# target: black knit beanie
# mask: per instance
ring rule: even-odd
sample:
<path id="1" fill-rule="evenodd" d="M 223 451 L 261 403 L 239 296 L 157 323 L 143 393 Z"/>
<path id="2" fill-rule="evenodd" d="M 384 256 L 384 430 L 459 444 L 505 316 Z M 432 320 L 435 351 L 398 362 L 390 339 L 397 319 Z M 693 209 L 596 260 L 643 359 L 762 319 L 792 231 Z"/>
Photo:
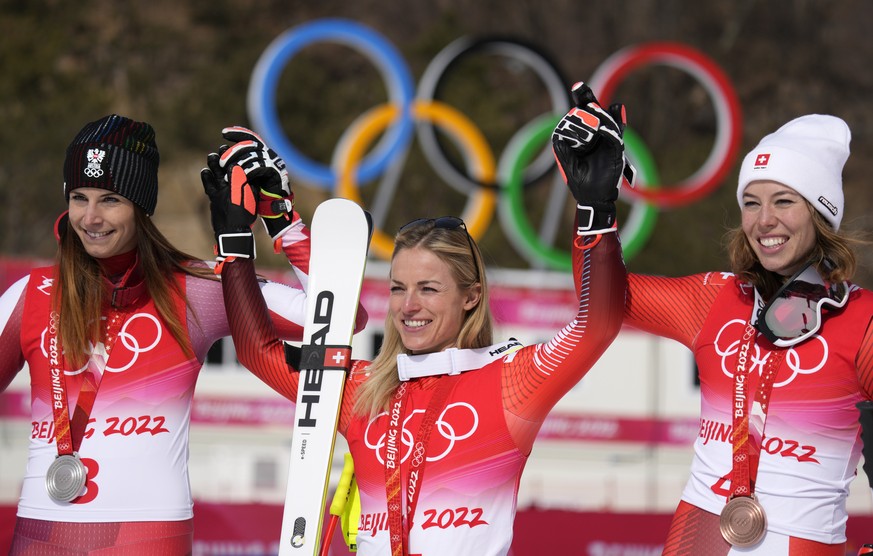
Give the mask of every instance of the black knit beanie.
<path id="1" fill-rule="evenodd" d="M 81 187 L 92 187 L 110 190 L 128 199 L 145 210 L 148 215 L 153 215 L 157 203 L 159 154 L 155 140 L 155 131 L 148 123 L 134 121 L 125 117 L 113 114 L 85 125 L 68 147 L 64 167 L 64 193 L 67 201 L 72 190 Z"/>

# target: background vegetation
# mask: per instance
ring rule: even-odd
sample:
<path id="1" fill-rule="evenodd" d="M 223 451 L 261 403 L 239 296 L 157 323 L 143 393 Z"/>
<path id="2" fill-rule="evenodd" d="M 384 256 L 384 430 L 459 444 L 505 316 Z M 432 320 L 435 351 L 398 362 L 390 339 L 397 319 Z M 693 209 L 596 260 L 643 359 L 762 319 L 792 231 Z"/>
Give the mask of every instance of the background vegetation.
<path id="1" fill-rule="evenodd" d="M 401 51 L 417 80 L 437 51 L 462 35 L 502 35 L 532 42 L 550 54 L 570 82 L 587 78 L 603 59 L 622 47 L 645 41 L 681 41 L 713 57 L 731 78 L 743 105 L 743 156 L 763 135 L 803 113 L 831 113 L 846 119 L 853 131 L 852 155 L 844 173 L 847 204 L 845 227 L 861 231 L 871 230 L 871 203 L 866 172 L 872 167 L 873 75 L 868 71 L 873 45 L 868 35 L 873 3 L 857 0 L 746 0 L 702 2 L 694 0 L 617 0 L 599 3 L 575 0 L 409 0 L 401 3 L 378 0 L 304 2 L 300 0 L 155 0 L 144 2 L 34 0 L 27 2 L 0 2 L 0 256 L 51 257 L 53 252 L 52 222 L 64 208 L 61 171 L 66 145 L 84 123 L 115 111 L 154 124 L 162 157 L 157 222 L 174 243 L 198 256 L 211 257 L 208 210 L 198 177 L 206 154 L 221 144 L 220 129 L 229 124 L 249 125 L 245 100 L 252 69 L 267 45 L 284 30 L 320 17 L 345 17 L 364 23 L 385 36 Z M 386 100 L 385 88 L 374 66 L 359 54 L 342 46 L 321 45 L 304 50 L 284 71 L 279 90 L 279 109 L 286 134 L 309 156 L 327 162 L 342 131 L 363 111 Z M 713 141 L 714 123 L 711 104 L 704 90 L 680 71 L 650 68 L 634 73 L 620 88 L 616 96 L 628 106 L 629 121 L 654 154 L 664 182 L 685 178 L 701 164 Z M 739 223 L 735 195 L 737 161 L 722 187 L 703 201 L 660 213 L 654 233 L 645 249 L 628 263 L 632 271 L 676 275 L 726 267 L 720 240 L 726 229 Z M 534 86 L 482 61 L 460 72 L 450 84 L 448 101 L 465 112 L 486 132 L 499 153 L 508 136 L 542 110 Z M 459 213 L 463 205 L 413 148 L 402 176 L 402 197 L 385 226 L 386 230 L 422 214 Z M 509 246 L 496 219 L 482 241 L 493 266 L 524 268 L 527 263 Z M 295 186 L 299 210 L 307 218 L 326 191 L 298 181 Z M 870 249 L 863 249 L 859 284 L 873 286 Z M 535 214 L 546 193 L 533 190 L 525 197 Z M 263 256 L 259 264 L 282 264 L 276 257 Z"/>

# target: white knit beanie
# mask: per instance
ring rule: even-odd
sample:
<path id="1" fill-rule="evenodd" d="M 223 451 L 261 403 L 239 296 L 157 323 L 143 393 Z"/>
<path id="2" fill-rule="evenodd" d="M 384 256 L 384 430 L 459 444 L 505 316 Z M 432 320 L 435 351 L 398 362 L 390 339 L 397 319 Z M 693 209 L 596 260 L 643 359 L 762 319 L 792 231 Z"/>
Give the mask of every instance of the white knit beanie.
<path id="1" fill-rule="evenodd" d="M 851 133 L 846 123 L 840 118 L 828 115 L 811 114 L 791 120 L 776 131 L 764 137 L 755 148 L 746 155 L 740 168 L 737 199 L 742 208 L 742 195 L 749 183 L 760 180 L 773 181 L 789 186 L 811 203 L 813 207 L 822 214 L 835 230 L 839 229 L 844 209 L 844 197 L 842 189 L 842 170 L 850 152 Z"/>

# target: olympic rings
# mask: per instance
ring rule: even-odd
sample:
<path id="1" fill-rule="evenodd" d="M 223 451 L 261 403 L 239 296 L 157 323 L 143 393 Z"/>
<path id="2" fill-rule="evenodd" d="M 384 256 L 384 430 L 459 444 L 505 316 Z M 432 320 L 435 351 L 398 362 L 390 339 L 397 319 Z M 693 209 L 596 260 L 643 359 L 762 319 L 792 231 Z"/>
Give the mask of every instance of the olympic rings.
<path id="1" fill-rule="evenodd" d="M 153 350 L 159 343 L 162 337 L 162 328 L 160 322 L 156 317 L 147 313 L 136 313 L 126 320 L 117 336 L 121 343 L 132 355 L 129 361 L 124 365 L 120 367 L 112 367 L 107 364 L 104 370 L 107 372 L 115 372 L 117 373 L 125 371 L 135 364 L 140 354 Z M 137 318 L 144 318 L 154 324 L 155 330 L 155 336 L 153 341 L 144 348 L 139 345 L 139 338 L 128 332 L 128 328 Z"/>
<path id="2" fill-rule="evenodd" d="M 371 209 L 376 225 L 371 252 L 388 260 L 394 243 L 378 229 L 382 207 L 388 207 L 397 192 L 395 183 L 385 184 L 401 173 L 414 132 L 430 165 L 449 186 L 469 196 L 463 216 L 473 237 L 480 238 L 493 217 L 498 193 L 503 193 L 498 213 L 506 236 L 531 264 L 566 269 L 569 255 L 551 247 L 562 212 L 566 209 L 566 189 L 556 175 L 538 236 L 532 231 L 522 196 L 525 186 L 537 182 L 554 167 L 549 145 L 534 157 L 545 139 L 545 125 L 569 106 L 565 81 L 549 58 L 530 45 L 510 38 L 464 38 L 454 41 L 436 55 L 423 74 L 417 92 L 405 61 L 384 37 L 355 22 L 327 18 L 294 28 L 276 38 L 258 60 L 251 80 L 247 103 L 252 124 L 286 161 L 290 173 L 299 179 L 360 202 L 359 185 L 386 175 Z M 626 48 L 607 58 L 587 81 L 606 105 L 620 83 L 630 72 L 647 65 L 671 66 L 685 72 L 703 86 L 715 107 L 717 131 L 712 150 L 701 168 L 675 186 L 662 185 L 650 153 L 639 137 L 627 129 L 625 148 L 640 172 L 640 187 L 621 193 L 633 206 L 621 229 L 626 261 L 640 250 L 653 230 L 657 207 L 676 207 L 701 199 L 721 183 L 735 159 L 741 138 L 739 101 L 728 79 L 713 61 L 690 47 L 672 43 L 649 43 Z M 359 51 L 376 66 L 386 83 L 388 103 L 366 112 L 347 128 L 335 149 L 330 164 L 317 163 L 296 150 L 285 136 L 276 113 L 276 89 L 281 71 L 304 46 L 320 41 L 341 43 Z M 532 71 L 544 83 L 554 114 L 545 114 L 520 127 L 507 142 L 494 169 L 494 154 L 477 127 L 459 112 L 433 100 L 446 73 L 462 57 L 475 53 L 502 55 Z M 465 160 L 467 170 L 454 166 L 435 137 L 434 125 L 445 129 Z M 366 148 L 383 131 L 376 147 L 365 156 Z"/>
<path id="3" fill-rule="evenodd" d="M 407 65 L 398 51 L 380 35 L 359 23 L 338 19 L 323 19 L 288 30 L 275 39 L 262 54 L 254 69 L 247 96 L 248 111 L 254 127 L 285 161 L 290 172 L 299 178 L 326 188 L 334 187 L 337 177 L 329 166 L 312 161 L 297 150 L 283 133 L 276 110 L 276 91 L 281 71 L 294 55 L 304 47 L 316 41 L 335 42 L 357 49 L 377 66 L 387 85 L 389 99 L 395 104 L 405 108 L 402 116 L 385 136 L 379 146 L 361 166 L 359 180 L 370 181 L 383 172 L 399 148 L 411 140 L 413 132 L 411 116 L 405 111 L 414 96 L 414 82 Z"/>
<path id="4" fill-rule="evenodd" d="M 481 183 L 493 183 L 496 176 L 496 165 L 489 145 L 476 126 L 461 113 L 447 105 L 437 102 L 414 101 L 411 112 L 414 119 L 431 121 L 445 128 L 473 156 L 471 172 Z M 333 158 L 343 162 L 338 170 L 339 178 L 335 192 L 339 196 L 361 203 L 355 176 L 358 163 L 366 149 L 377 135 L 399 116 L 400 108 L 390 104 L 385 104 L 367 112 L 347 130 L 347 134 L 340 143 L 347 152 Z M 475 188 L 461 217 L 465 222 L 469 233 L 475 240 L 482 236 L 493 215 L 496 202 L 496 190 L 492 188 Z M 376 228 L 371 239 L 371 252 L 388 261 L 393 253 L 393 237 Z"/>
<path id="5" fill-rule="evenodd" d="M 458 64 L 463 57 L 476 53 L 500 54 L 533 70 L 546 86 L 554 114 L 564 115 L 571 101 L 567 81 L 547 55 L 534 45 L 507 38 L 481 38 L 461 37 L 448 45 L 435 56 L 425 70 L 419 82 L 417 99 L 427 101 L 436 100 L 435 96 L 440 87 L 440 83 L 450 69 Z M 477 187 L 495 186 L 491 184 L 476 183 L 449 161 L 437 138 L 433 125 L 429 122 L 419 122 L 416 127 L 417 137 L 425 156 L 438 175 L 447 183 L 465 195 Z M 531 166 L 524 180 L 526 184 L 536 181 L 554 168 L 554 160 L 550 145 L 546 146 Z M 501 185 L 504 180 L 498 180 Z"/>
<path id="6" fill-rule="evenodd" d="M 509 169 L 505 193 L 500 200 L 500 220 L 508 237 L 516 248 L 530 260 L 543 260 L 553 269 L 572 271 L 572 259 L 570 253 L 544 244 L 541 238 L 536 235 L 525 213 L 523 194 L 522 167 L 542 143 L 550 144 L 551 133 L 561 116 L 544 116 L 522 136 L 525 140 L 507 148 L 507 159 L 515 161 Z M 643 200 L 636 200 L 627 219 L 621 230 L 623 256 L 629 259 L 641 249 L 655 224 L 657 208 Z M 659 178 L 651 155 L 637 135 L 628 128 L 625 132 L 624 139 L 629 158 L 638 170 L 637 187 L 646 187 L 652 183 L 658 183 Z M 556 185 L 563 192 L 561 206 L 566 206 L 566 186 L 561 179 Z M 557 221 L 559 216 L 546 214 L 544 221 Z M 515 222 L 515 227 L 505 226 L 506 222 Z"/>
<path id="7" fill-rule="evenodd" d="M 632 71 L 645 65 L 658 64 L 674 67 L 691 75 L 707 90 L 714 104 L 717 122 L 716 138 L 706 161 L 695 173 L 673 187 L 667 188 L 627 190 L 629 196 L 645 199 L 665 207 L 674 207 L 687 204 L 700 199 L 713 191 L 729 172 L 740 146 L 741 138 L 741 111 L 737 96 L 728 78 L 716 64 L 697 50 L 681 44 L 664 42 L 631 46 L 618 51 L 605 60 L 597 69 L 589 81 L 590 87 L 596 92 L 602 104 L 607 105 L 619 83 Z"/>

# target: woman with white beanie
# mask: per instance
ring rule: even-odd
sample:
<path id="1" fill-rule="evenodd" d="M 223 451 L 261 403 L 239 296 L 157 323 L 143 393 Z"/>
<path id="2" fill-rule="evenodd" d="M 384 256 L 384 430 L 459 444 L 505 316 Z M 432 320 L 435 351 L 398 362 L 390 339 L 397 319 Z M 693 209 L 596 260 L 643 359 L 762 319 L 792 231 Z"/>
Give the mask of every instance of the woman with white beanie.
<path id="1" fill-rule="evenodd" d="M 677 278 L 629 275 L 625 322 L 634 327 L 682 342 L 694 352 L 701 385 L 701 424 L 689 477 L 663 550 L 665 555 L 792 554 L 844 556 L 846 550 L 847 494 L 861 455 L 857 403 L 873 398 L 873 294 L 849 282 L 857 266 L 851 239 L 839 229 L 844 209 L 841 172 L 849 154 L 851 134 L 846 123 L 835 116 L 812 114 L 794 119 L 766 137 L 745 157 L 740 170 L 737 194 L 742 225 L 728 234 L 731 272 L 712 272 Z"/>

